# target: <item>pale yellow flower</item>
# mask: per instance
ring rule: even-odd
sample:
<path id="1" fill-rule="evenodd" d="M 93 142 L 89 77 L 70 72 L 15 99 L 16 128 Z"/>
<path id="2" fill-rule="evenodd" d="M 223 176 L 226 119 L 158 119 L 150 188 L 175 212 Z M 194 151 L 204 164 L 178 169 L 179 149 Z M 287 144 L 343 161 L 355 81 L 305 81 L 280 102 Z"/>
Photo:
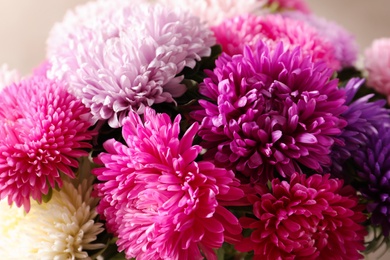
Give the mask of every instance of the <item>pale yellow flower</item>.
<path id="1" fill-rule="evenodd" d="M 9 207 L 6 201 L 0 201 L 0 228 L 2 243 L 0 243 L 0 256 L 4 259 L 37 259 L 41 260 L 48 259 L 90 259 L 86 250 L 92 250 L 104 248 L 104 244 L 96 243 L 97 235 L 103 231 L 102 223 L 95 222 L 96 213 L 95 208 L 97 203 L 97 199 L 91 197 L 92 184 L 90 180 L 84 179 L 81 184 L 75 186 L 70 180 L 65 180 L 61 191 L 54 191 L 51 200 L 47 203 L 38 204 L 32 201 L 30 213 L 25 214 L 23 210 L 15 207 Z"/>

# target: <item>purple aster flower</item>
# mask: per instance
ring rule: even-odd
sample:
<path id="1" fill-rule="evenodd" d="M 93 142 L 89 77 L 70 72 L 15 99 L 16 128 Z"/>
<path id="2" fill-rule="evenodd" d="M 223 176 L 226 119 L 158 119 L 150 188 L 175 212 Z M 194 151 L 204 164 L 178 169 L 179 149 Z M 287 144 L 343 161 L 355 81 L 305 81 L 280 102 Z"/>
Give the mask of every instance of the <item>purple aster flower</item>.
<path id="1" fill-rule="evenodd" d="M 294 51 L 284 50 L 283 43 L 278 44 L 272 52 L 261 40 L 253 52 L 247 47 L 242 55 L 230 56 L 224 53 L 217 59 L 215 71 L 207 71 L 208 76 L 200 86 L 200 91 L 207 99 L 199 101 L 201 108 L 192 114 L 195 119 L 202 122 L 199 134 L 203 139 L 203 145 L 207 150 L 204 157 L 215 159 L 217 164 L 234 170 L 251 177 L 252 181 L 265 181 L 272 178 L 276 169 L 282 176 L 289 176 L 296 171 L 301 172 L 301 165 L 320 172 L 323 166 L 331 165 L 330 155 L 330 148 L 333 144 L 336 135 L 340 134 L 346 122 L 339 117 L 344 110 L 345 95 L 343 90 L 339 90 L 337 86 L 337 80 L 331 80 L 332 70 L 327 67 L 325 63 L 313 63 L 308 56 L 302 55 L 298 46 Z"/>
<path id="2" fill-rule="evenodd" d="M 333 148 L 332 149 L 332 166 L 331 173 L 339 177 L 344 177 L 347 181 L 350 177 L 347 171 L 343 171 L 343 163 L 352 156 L 359 149 L 365 146 L 368 140 L 369 136 L 377 134 L 377 129 L 382 125 L 390 126 L 390 111 L 384 107 L 386 100 L 379 100 L 371 102 L 369 101 L 375 94 L 369 94 L 354 101 L 353 99 L 364 81 L 365 79 L 351 78 L 345 86 L 347 110 L 340 115 L 347 121 L 347 125 L 343 130 Z"/>
<path id="3" fill-rule="evenodd" d="M 377 133 L 368 136 L 368 142 L 364 149 L 358 150 L 354 161 L 359 165 L 358 175 L 363 181 L 364 187 L 360 189 L 364 197 L 368 198 L 367 209 L 371 214 L 371 221 L 373 225 L 381 226 L 384 236 L 389 236 L 390 232 L 390 127 L 386 126 L 380 126 Z"/>
<path id="4" fill-rule="evenodd" d="M 215 39 L 211 31 L 198 18 L 178 9 L 165 7 L 158 5 L 139 4 L 135 6 L 130 3 L 113 8 L 110 1 L 97 2 L 113 12 L 96 12 L 94 22 L 84 25 L 84 20 L 80 18 L 80 25 L 76 26 L 68 36 L 68 44 L 59 49 L 49 50 L 50 60 L 53 66 L 48 76 L 61 78 L 68 82 L 70 91 L 84 103 L 91 111 L 94 120 L 108 120 L 108 124 L 112 127 L 120 127 L 122 119 L 133 109 L 140 114 L 144 113 L 145 108 L 162 102 L 175 103 L 174 98 L 179 97 L 186 91 L 186 87 L 180 83 L 184 76 L 177 76 L 186 67 L 193 68 L 202 57 L 209 56 L 211 52 L 211 46 L 215 44 Z M 65 19 L 63 27 L 68 28 L 67 19 Z M 81 17 L 84 12 L 78 13 Z M 57 25 L 56 30 L 61 30 Z"/>
<path id="5" fill-rule="evenodd" d="M 340 63 L 342 67 L 346 67 L 353 66 L 357 60 L 358 52 L 358 45 L 356 41 L 355 36 L 348 31 L 340 25 L 336 23 L 317 16 L 313 14 L 306 14 L 301 12 L 295 11 L 281 13 L 285 16 L 295 19 L 303 21 L 315 28 L 322 36 L 322 37 L 330 42 L 334 49 L 334 55 Z"/>

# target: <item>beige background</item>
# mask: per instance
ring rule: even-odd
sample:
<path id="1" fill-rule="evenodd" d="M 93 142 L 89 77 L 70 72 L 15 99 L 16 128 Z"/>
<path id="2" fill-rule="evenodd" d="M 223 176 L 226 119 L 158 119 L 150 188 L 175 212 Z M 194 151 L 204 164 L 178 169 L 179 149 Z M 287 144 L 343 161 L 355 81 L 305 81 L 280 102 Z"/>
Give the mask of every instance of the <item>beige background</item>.
<path id="1" fill-rule="evenodd" d="M 31 69 L 41 63 L 44 58 L 45 48 L 45 40 L 52 25 L 57 21 L 61 21 L 66 9 L 88 1 L 86 0 L 0 0 L 0 64 L 4 63 L 8 63 L 10 68 L 18 69 L 23 74 L 29 73 Z M 355 35 L 360 47 L 361 52 L 370 44 L 373 39 L 380 37 L 390 37 L 390 0 L 307 0 L 312 9 L 316 14 L 339 23 Z M 384 260 L 390 259 L 390 255 L 380 258 Z M 369 259 L 377 259 L 377 257 L 373 256 Z"/>

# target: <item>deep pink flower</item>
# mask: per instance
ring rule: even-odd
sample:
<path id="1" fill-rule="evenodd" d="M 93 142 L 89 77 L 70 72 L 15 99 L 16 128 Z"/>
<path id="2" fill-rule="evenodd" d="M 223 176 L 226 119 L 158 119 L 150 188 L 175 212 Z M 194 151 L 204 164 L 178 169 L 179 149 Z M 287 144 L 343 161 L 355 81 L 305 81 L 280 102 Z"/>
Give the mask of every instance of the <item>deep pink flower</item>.
<path id="1" fill-rule="evenodd" d="M 367 85 L 375 89 L 379 93 L 384 94 L 387 98 L 389 104 L 390 102 L 390 38 L 381 38 L 373 41 L 371 45 L 365 50 L 364 57 L 365 60 L 364 65 L 368 73 Z"/>
<path id="2" fill-rule="evenodd" d="M 249 251 L 254 250 L 255 258 L 260 259 L 349 259 L 354 260 L 363 258 L 359 251 L 364 249 L 364 237 L 367 233 L 362 223 L 367 219 L 362 212 L 364 205 L 358 204 L 358 198 L 354 189 L 349 186 L 343 186 L 343 181 L 338 179 L 329 179 L 329 174 L 322 176 L 318 174 L 308 177 L 296 173 L 291 176 L 290 182 L 274 179 L 269 193 L 254 196 L 250 198 L 253 204 L 253 213 L 255 218 L 243 217 L 239 219 L 244 228 L 248 228 L 253 230 L 250 236 L 243 239 L 236 247 L 239 251 Z"/>
<path id="3" fill-rule="evenodd" d="M 282 176 L 287 176 L 296 171 L 300 172 L 302 166 L 321 172 L 323 166 L 332 164 L 329 155 L 336 135 L 340 133 L 346 122 L 339 117 L 344 110 L 345 96 L 344 91 L 338 89 L 336 80 L 330 80 L 333 72 L 323 63 L 312 63 L 309 57 L 301 55 L 299 47 L 292 51 L 286 51 L 281 43 L 275 47 L 275 51 L 269 51 L 268 47 L 260 41 L 253 52 L 247 47 L 242 55 L 229 56 L 223 53 L 218 59 L 214 71 L 207 71 L 208 76 L 200 86 L 200 93 L 207 98 L 199 101 L 201 108 L 191 115 L 202 124 L 199 134 L 205 142 L 201 143 L 207 150 L 204 156 L 207 160 L 211 158 L 220 166 L 226 167 L 251 178 L 252 182 L 263 182 L 273 178 L 275 169 Z"/>
<path id="4" fill-rule="evenodd" d="M 91 148 L 88 142 L 92 137 L 92 133 L 87 129 L 92 125 L 88 122 L 90 115 L 89 110 L 79 101 L 67 92 L 63 84 L 43 77 L 34 76 L 21 81 L 20 83 L 12 84 L 3 90 L 0 101 L 0 199 L 8 198 L 9 204 L 15 203 L 19 207 L 23 205 L 28 213 L 30 206 L 30 197 L 40 202 L 43 194 L 47 194 L 52 187 L 62 187 L 61 172 L 73 178 L 74 174 L 72 169 L 78 166 L 77 158 L 88 154 L 85 148 Z"/>
<path id="5" fill-rule="evenodd" d="M 251 14 L 247 14 L 224 20 L 220 25 L 212 27 L 217 39 L 217 43 L 221 44 L 223 51 L 230 55 L 239 54 L 243 52 L 244 46 L 249 45 L 253 50 L 259 40 L 266 42 L 270 48 L 274 48 L 281 40 L 285 47 L 291 50 L 298 46 L 301 48 L 301 52 L 305 55 L 310 55 L 313 61 L 325 61 L 329 67 L 336 70 L 340 69 L 340 63 L 335 56 L 335 51 L 331 42 L 321 35 L 320 32 L 306 22 L 291 18 L 285 17 L 280 14 L 271 14 L 263 16 L 258 16 Z"/>
<path id="6" fill-rule="evenodd" d="M 118 236 L 117 242 L 120 252 L 124 250 L 128 258 L 147 259 L 203 259 L 202 253 L 209 259 L 216 259 L 213 249 L 221 247 L 224 241 L 232 242 L 235 236 L 241 234 L 241 228 L 235 216 L 220 204 L 239 199 L 243 196 L 243 192 L 237 188 L 238 182 L 231 171 L 216 167 L 210 162 L 203 161 L 194 162 L 203 148 L 197 145 L 192 145 L 193 139 L 198 130 L 198 124 L 193 124 L 179 140 L 180 124 L 180 115 L 172 122 L 167 114 L 156 114 L 151 108 L 146 108 L 143 120 L 135 112 L 131 112 L 128 117 L 124 120 L 123 135 L 126 145 L 111 139 L 104 144 L 107 153 L 100 153 L 98 162 L 104 164 L 104 168 L 98 168 L 94 171 L 101 183 L 96 186 L 98 194 L 102 199 L 97 211 L 107 219 L 107 228 Z"/>

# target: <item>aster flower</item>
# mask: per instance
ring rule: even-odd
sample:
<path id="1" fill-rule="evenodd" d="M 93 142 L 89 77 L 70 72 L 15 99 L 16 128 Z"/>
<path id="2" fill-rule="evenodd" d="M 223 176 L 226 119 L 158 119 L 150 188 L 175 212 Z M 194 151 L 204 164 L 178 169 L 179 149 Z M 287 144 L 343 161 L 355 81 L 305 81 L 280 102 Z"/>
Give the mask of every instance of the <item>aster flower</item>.
<path id="1" fill-rule="evenodd" d="M 277 10 L 281 11 L 290 10 L 296 10 L 303 13 L 311 13 L 310 9 L 308 5 L 305 0 L 268 0 L 268 5 L 273 6 L 271 5 L 275 5 L 277 9 Z"/>
<path id="2" fill-rule="evenodd" d="M 254 196 L 249 199 L 253 202 L 253 213 L 255 217 L 241 217 L 240 222 L 244 228 L 249 228 L 253 230 L 250 236 L 245 238 L 235 247 L 239 250 L 244 251 L 254 250 L 254 254 L 257 259 L 347 259 L 355 260 L 364 258 L 358 251 L 364 250 L 364 237 L 366 233 L 363 223 L 366 218 L 362 212 L 363 206 L 358 204 L 358 198 L 354 189 L 349 186 L 343 186 L 343 181 L 329 178 L 329 174 L 323 176 L 316 174 L 309 177 L 305 175 L 294 173 L 289 182 L 276 179 L 272 180 L 272 187 L 269 193 L 261 194 L 261 197 Z"/>
<path id="3" fill-rule="evenodd" d="M 24 247 L 20 248 L 20 244 L 19 243 L 20 239 L 20 235 L 24 231 L 20 230 L 19 224 L 24 217 L 25 213 L 23 209 L 15 207 L 11 207 L 6 200 L 0 200 L 0 231 L 1 237 L 0 250 L 0 254 L 3 259 L 20 259 L 20 254 L 21 250 L 24 250 Z"/>
<path id="4" fill-rule="evenodd" d="M 345 86 L 347 110 L 340 115 L 347 121 L 347 126 L 342 131 L 338 138 L 339 139 L 332 148 L 332 168 L 331 173 L 336 176 L 347 180 L 352 177 L 348 175 L 348 171 L 344 171 L 343 165 L 346 160 L 354 156 L 355 153 L 360 149 L 365 149 L 368 139 L 372 135 L 377 135 L 378 133 L 377 129 L 382 125 L 389 127 L 390 125 L 390 111 L 384 107 L 387 101 L 385 100 L 370 101 L 374 94 L 370 94 L 362 97 L 356 100 L 354 98 L 364 81 L 365 79 L 351 78 Z"/>
<path id="5" fill-rule="evenodd" d="M 48 58 L 53 65 L 48 77 L 58 76 L 68 82 L 70 91 L 84 103 L 91 111 L 94 120 L 108 120 L 108 124 L 113 128 L 120 127 L 122 119 L 133 109 L 140 114 L 144 113 L 145 108 L 162 102 L 172 103 L 186 91 L 186 87 L 180 83 L 184 76 L 177 76 L 185 67 L 193 68 L 202 57 L 209 56 L 211 52 L 211 46 L 215 44 L 215 40 L 210 30 L 195 17 L 186 12 L 173 8 L 169 9 L 160 5 L 141 4 L 136 6 L 130 5 L 123 7 L 117 7 L 111 17 L 99 16 L 94 23 L 103 24 L 94 30 L 81 24 L 80 28 L 75 28 L 74 33 L 69 36 L 69 45 L 63 50 Z M 106 1 L 106 5 L 111 7 L 112 2 Z"/>
<path id="6" fill-rule="evenodd" d="M 156 114 L 151 108 L 146 108 L 143 120 L 134 112 L 130 113 L 123 126 L 123 135 L 126 145 L 113 140 L 107 141 L 104 146 L 108 153 L 99 154 L 99 162 L 105 167 L 95 169 L 95 173 L 101 182 L 96 186 L 98 194 L 102 199 L 97 211 L 107 220 L 107 228 L 118 236 L 117 242 L 120 252 L 124 250 L 128 258 L 147 259 L 203 259 L 203 255 L 208 259 L 216 259 L 213 249 L 221 247 L 223 241 L 233 241 L 234 237 L 242 232 L 235 216 L 221 205 L 243 197 L 242 191 L 236 187 L 238 183 L 234 178 L 233 172 L 220 168 L 215 167 L 211 162 L 202 161 L 198 162 L 194 161 L 203 148 L 192 144 L 193 139 L 198 129 L 198 124 L 193 124 L 179 140 L 180 125 L 180 115 L 172 122 L 167 114 Z"/>
<path id="7" fill-rule="evenodd" d="M 358 45 L 354 35 L 348 31 L 340 25 L 332 21 L 330 21 L 322 17 L 317 16 L 313 14 L 307 14 L 300 12 L 289 11 L 291 12 L 283 12 L 282 15 L 289 18 L 298 20 L 306 23 L 311 26 L 325 39 L 333 46 L 335 58 L 339 61 L 342 67 L 349 67 L 353 66 L 357 60 L 358 52 Z"/>
<path id="8" fill-rule="evenodd" d="M 0 68 L 0 91 L 5 87 L 15 82 L 17 82 L 20 80 L 20 76 L 18 71 L 16 70 L 11 70 L 9 69 L 7 64 L 3 64 Z"/>
<path id="9" fill-rule="evenodd" d="M 250 13 L 257 14 L 261 14 L 266 13 L 265 6 L 266 8 L 267 0 L 246 0 L 244 5 L 240 1 L 232 0 L 184 0 L 180 1 L 172 0 L 156 0 L 168 6 L 177 7 L 187 10 L 198 17 L 204 22 L 210 26 L 214 26 L 219 24 L 226 19 L 239 15 L 244 14 Z"/>
<path id="10" fill-rule="evenodd" d="M 105 244 L 96 243 L 97 235 L 103 231 L 102 223 L 94 222 L 97 215 L 95 208 L 98 199 L 91 197 L 92 186 L 91 180 L 84 179 L 80 184 L 76 186 L 66 179 L 60 191 L 54 190 L 51 200 L 46 203 L 39 204 L 35 202 L 32 203 L 30 212 L 26 215 L 20 208 L 10 207 L 4 200 L 0 202 L 0 213 L 1 221 L 0 228 L 2 236 L 2 242 L 0 247 L 0 251 L 4 259 L 89 259 L 88 250 L 96 250 L 104 248 Z"/>
<path id="11" fill-rule="evenodd" d="M 377 133 L 369 136 L 368 137 L 367 145 L 362 149 L 358 150 L 354 160 L 358 166 L 358 175 L 361 179 L 363 184 L 361 191 L 364 197 L 368 199 L 367 209 L 371 214 L 371 223 L 375 226 L 381 226 L 384 236 L 388 237 L 390 234 L 390 220 L 389 216 L 390 210 L 390 151 L 390 128 L 387 124 L 386 126 L 380 126 Z"/>
<path id="12" fill-rule="evenodd" d="M 19 207 L 23 206 L 28 213 L 30 206 L 30 197 L 41 203 L 43 194 L 47 194 L 51 188 L 62 186 L 61 173 L 74 178 L 73 169 L 78 166 L 77 158 L 88 153 L 85 149 L 92 147 L 88 142 L 92 137 L 92 133 L 87 129 L 92 125 L 88 120 L 90 116 L 89 111 L 83 104 L 67 92 L 62 83 L 37 76 L 23 80 L 17 84 L 13 84 L 3 89 L 0 102 L 0 199 L 8 198 L 9 204 L 15 203 Z"/>
<path id="13" fill-rule="evenodd" d="M 216 69 L 207 72 L 208 76 L 199 87 L 199 92 L 207 98 L 198 102 L 202 108 L 192 113 L 193 118 L 201 122 L 200 136 L 204 140 L 203 145 L 207 150 L 204 156 L 205 159 L 213 158 L 218 165 L 232 169 L 251 178 L 252 182 L 265 181 L 273 178 L 275 170 L 283 176 L 287 176 L 296 171 L 301 172 L 301 165 L 320 172 L 323 166 L 332 164 L 329 155 L 336 135 L 340 134 L 346 122 L 338 116 L 344 111 L 344 92 L 337 87 L 337 80 L 329 80 L 333 72 L 323 63 L 311 63 L 310 57 L 301 55 L 299 47 L 291 51 L 285 50 L 282 43 L 278 44 L 272 52 L 261 40 L 253 52 L 249 48 L 245 48 L 243 55 L 230 56 L 223 54 L 216 60 Z"/>
<path id="14" fill-rule="evenodd" d="M 371 87 L 376 91 L 386 96 L 389 103 L 390 103 L 390 46 L 390 38 L 381 38 L 373 41 L 371 45 L 365 50 L 364 55 L 364 69 L 368 72 L 367 81 L 367 85 Z"/>
<path id="15" fill-rule="evenodd" d="M 300 45 L 301 51 L 304 55 L 310 55 L 313 61 L 326 61 L 327 65 L 336 70 L 340 69 L 340 64 L 334 55 L 334 49 L 331 43 L 324 38 L 319 32 L 305 22 L 285 17 L 279 14 L 272 14 L 261 16 L 247 14 L 224 20 L 220 25 L 212 27 L 218 43 L 222 45 L 222 50 L 230 55 L 242 53 L 245 45 L 249 45 L 253 50 L 260 39 L 268 44 L 273 49 L 281 40 L 284 44 L 285 48 L 293 49 Z"/>

